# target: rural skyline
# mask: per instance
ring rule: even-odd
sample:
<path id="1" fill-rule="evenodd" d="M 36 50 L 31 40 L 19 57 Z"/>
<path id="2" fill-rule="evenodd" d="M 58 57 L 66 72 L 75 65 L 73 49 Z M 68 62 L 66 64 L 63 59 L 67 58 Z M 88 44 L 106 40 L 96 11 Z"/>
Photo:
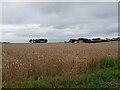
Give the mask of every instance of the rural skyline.
<path id="1" fill-rule="evenodd" d="M 4 89 L 8 88 L 12 89 L 17 88 L 23 89 L 28 88 L 39 88 L 37 89 L 48 88 L 68 89 L 74 88 L 79 89 L 98 88 L 103 89 L 101 88 L 111 89 L 109 88 L 119 89 L 120 84 L 118 68 L 120 63 L 119 48 L 120 37 L 118 31 L 119 23 L 118 17 L 120 13 L 119 11 L 119 2 L 111 2 L 107 0 L 89 0 L 88 2 L 84 2 L 85 0 L 82 2 L 74 2 L 78 0 L 69 0 L 69 2 L 66 0 L 43 0 L 26 0 L 5 0 L 0 2 L 0 12 L 2 12 L 0 15 L 0 31 L 1 60 L 0 65 L 1 78 L 0 79 L 0 88 Z"/>
<path id="2" fill-rule="evenodd" d="M 46 2 L 4 2 L 2 5 L 2 24 L 0 24 L 2 28 L 2 38 L 3 41 L 18 42 L 27 42 L 31 38 L 46 38 L 51 42 L 62 42 L 71 38 L 78 38 L 82 37 L 91 38 L 97 37 L 104 38 L 108 38 L 117 37 L 118 35 L 118 3 L 114 2 L 106 2 L 108 3 L 102 2 L 55 2 L 50 2 L 52 3 Z"/>

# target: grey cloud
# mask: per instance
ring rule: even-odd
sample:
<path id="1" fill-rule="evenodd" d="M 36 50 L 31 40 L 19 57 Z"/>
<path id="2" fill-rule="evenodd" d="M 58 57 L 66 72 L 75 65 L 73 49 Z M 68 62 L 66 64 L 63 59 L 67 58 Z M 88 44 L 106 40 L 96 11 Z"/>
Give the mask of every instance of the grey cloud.
<path id="1" fill-rule="evenodd" d="M 117 22 L 118 16 L 117 18 L 118 12 L 117 8 L 118 4 L 116 3 L 110 2 L 104 3 L 106 2 L 101 2 L 97 3 L 93 2 L 86 2 L 88 3 L 81 2 L 77 3 L 69 2 L 53 3 L 55 2 L 47 3 L 40 2 L 38 3 L 34 2 L 26 3 L 25 2 L 21 3 L 17 3 L 13 2 L 15 3 L 3 3 L 3 11 L 2 13 L 3 17 L 2 19 L 3 25 L 12 25 L 16 26 L 21 25 L 19 26 L 24 26 L 28 24 L 39 24 L 40 26 L 32 28 L 33 27 L 29 27 L 29 29 L 27 26 L 21 29 L 19 28 L 13 31 L 12 29 L 4 29 L 3 33 L 4 35 L 7 33 L 13 33 L 14 37 L 20 38 L 21 37 L 27 38 L 38 37 L 46 37 L 52 40 L 63 40 L 63 38 L 67 39 L 71 37 L 83 37 L 88 36 L 86 37 L 98 36 L 96 35 L 101 36 L 107 35 L 109 36 L 116 35 L 117 31 L 117 26 L 115 25 Z"/>

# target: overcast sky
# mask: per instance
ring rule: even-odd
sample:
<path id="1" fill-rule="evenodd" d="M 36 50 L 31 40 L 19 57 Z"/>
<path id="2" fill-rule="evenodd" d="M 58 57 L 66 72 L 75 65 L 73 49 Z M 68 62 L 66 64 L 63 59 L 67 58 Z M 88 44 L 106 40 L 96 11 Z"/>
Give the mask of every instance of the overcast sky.
<path id="1" fill-rule="evenodd" d="M 98 3 L 92 2 L 75 2 L 77 3 L 69 2 L 55 2 L 57 3 L 51 2 L 47 3 L 47 2 L 4 2 L 2 5 L 2 24 L 0 24 L 0 27 L 2 27 L 2 38 L 4 41 L 17 42 L 28 42 L 30 38 L 46 38 L 51 42 L 58 42 L 66 40 L 68 40 L 71 38 L 79 38 L 83 37 L 90 38 L 97 37 L 106 38 L 117 37 L 118 35 L 118 3 L 108 2 L 96 2 Z"/>

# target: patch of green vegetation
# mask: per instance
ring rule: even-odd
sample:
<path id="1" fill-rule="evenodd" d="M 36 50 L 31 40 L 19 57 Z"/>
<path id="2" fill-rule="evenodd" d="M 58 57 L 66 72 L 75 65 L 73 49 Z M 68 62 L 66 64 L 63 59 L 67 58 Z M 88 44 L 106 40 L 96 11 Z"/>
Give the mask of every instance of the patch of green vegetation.
<path id="1" fill-rule="evenodd" d="M 85 73 L 74 75 L 66 76 L 68 75 L 57 75 L 57 69 L 54 71 L 53 67 L 51 68 L 48 74 L 48 76 L 39 76 L 37 80 L 30 80 L 22 81 L 18 81 L 11 83 L 7 83 L 2 86 L 12 88 L 30 88 L 114 88 L 112 87 L 117 88 L 119 85 L 120 87 L 120 80 L 117 78 L 120 78 L 120 73 L 118 71 L 119 66 L 120 62 L 118 58 L 112 58 L 104 57 L 104 58 L 93 60 L 88 64 L 88 69 L 86 73 Z M 52 69 L 53 69 L 52 72 L 51 69 Z"/>
<path id="2" fill-rule="evenodd" d="M 52 76 L 61 75 L 62 74 L 63 66 L 61 63 L 59 63 L 55 65 L 50 65 L 47 73 L 47 76 Z"/>
<path id="3" fill-rule="evenodd" d="M 102 58 L 94 59 L 88 63 L 88 71 L 92 71 L 97 70 L 108 68 L 114 68 L 118 69 L 120 67 L 119 62 L 120 64 L 120 60 L 117 58 L 103 57 Z"/>

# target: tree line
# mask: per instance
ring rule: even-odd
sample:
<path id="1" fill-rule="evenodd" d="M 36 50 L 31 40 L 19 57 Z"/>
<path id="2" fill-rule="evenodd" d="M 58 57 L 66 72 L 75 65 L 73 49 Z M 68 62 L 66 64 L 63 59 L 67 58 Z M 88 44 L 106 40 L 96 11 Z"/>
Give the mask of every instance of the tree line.
<path id="1" fill-rule="evenodd" d="M 107 39 L 95 38 L 90 39 L 86 38 L 81 38 L 75 39 L 71 39 L 68 41 L 64 41 L 65 43 L 69 42 L 67 43 L 78 43 L 82 42 L 87 43 L 92 43 L 103 42 L 116 41 L 120 41 L 120 37 L 116 37 L 118 38 L 111 38 L 113 39 L 105 38 Z"/>

